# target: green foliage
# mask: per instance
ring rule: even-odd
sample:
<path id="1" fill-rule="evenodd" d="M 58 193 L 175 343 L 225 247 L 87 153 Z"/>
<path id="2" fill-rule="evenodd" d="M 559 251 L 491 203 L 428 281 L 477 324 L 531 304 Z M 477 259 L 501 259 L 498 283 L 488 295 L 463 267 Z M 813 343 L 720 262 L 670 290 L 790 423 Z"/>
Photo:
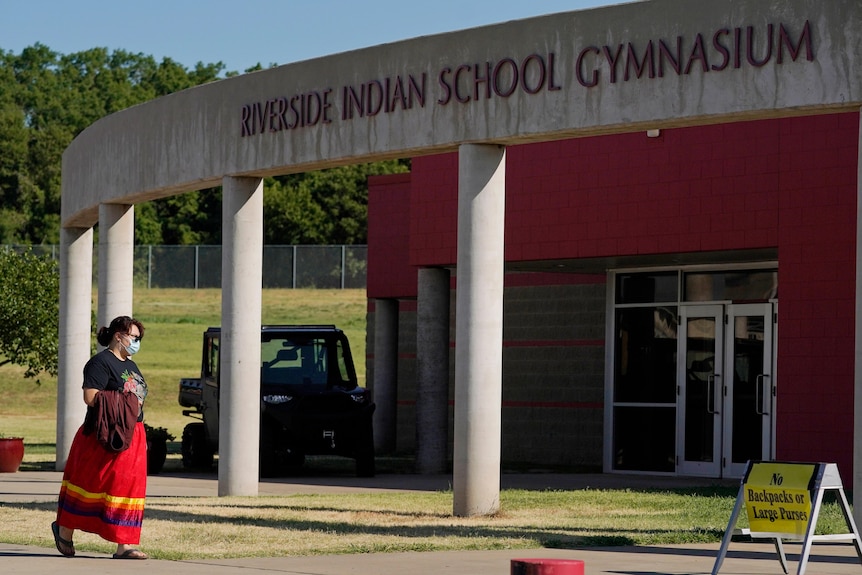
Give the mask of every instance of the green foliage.
<path id="1" fill-rule="evenodd" d="M 4 249 L 0 254 L 0 355 L 3 359 L 0 365 L 11 363 L 26 367 L 25 377 L 34 377 L 44 370 L 56 377 L 58 364 L 59 271 L 56 262 L 49 257 L 40 257 L 28 252 L 19 253 Z"/>
<path id="2" fill-rule="evenodd" d="M 264 211 L 265 227 L 265 243 L 274 245 L 331 244 L 342 244 L 351 245 L 367 243 L 367 177 L 375 175 L 409 172 L 409 161 L 393 160 L 365 164 L 346 166 L 313 172 L 276 177 L 265 181 Z"/>
<path id="3" fill-rule="evenodd" d="M 148 203 L 140 209 L 136 209 L 136 239 L 139 244 L 144 243 L 143 238 L 147 237 L 149 243 L 157 245 L 221 244 L 221 189 L 210 189 L 191 192 Z"/>
<path id="4" fill-rule="evenodd" d="M 238 74 L 224 71 L 224 63 L 198 63 L 191 70 L 167 57 L 158 62 L 151 56 L 119 50 L 110 52 L 104 47 L 63 55 L 38 42 L 16 54 L 0 50 L 0 244 L 59 244 L 59 225 L 62 153 L 79 133 L 104 116 L 165 95 Z M 267 179 L 265 190 L 265 243 L 270 244 L 367 244 L 367 176 L 408 171 L 408 161 L 399 160 L 344 167 Z M 136 244 L 221 244 L 221 190 L 217 188 L 191 192 L 136 207 Z M 263 69 L 259 64 L 245 72 Z"/>
<path id="5" fill-rule="evenodd" d="M 224 67 L 222 63 L 208 64 L 198 63 L 192 71 L 168 58 L 158 62 L 151 56 L 118 50 L 110 53 L 106 48 L 95 48 L 67 55 L 59 54 L 39 42 L 23 49 L 20 54 L 0 51 L 0 244 L 24 244 L 59 243 L 59 225 L 62 153 L 80 132 L 104 116 L 167 94 L 219 79 Z M 153 235 L 152 224 L 145 216 L 143 226 L 146 234 Z"/>

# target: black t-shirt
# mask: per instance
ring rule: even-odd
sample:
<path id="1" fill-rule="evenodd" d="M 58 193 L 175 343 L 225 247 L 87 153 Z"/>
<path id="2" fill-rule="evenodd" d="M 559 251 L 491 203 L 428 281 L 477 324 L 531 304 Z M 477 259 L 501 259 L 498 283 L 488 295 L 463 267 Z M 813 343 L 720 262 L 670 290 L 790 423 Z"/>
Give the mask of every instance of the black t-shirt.
<path id="1" fill-rule="evenodd" d="M 141 401 L 145 399 L 147 392 L 147 385 L 137 365 L 129 357 L 124 361 L 119 359 L 108 348 L 95 355 L 88 361 L 83 370 L 84 378 L 82 388 L 87 389 L 92 389 L 112 391 L 129 391 L 136 394 Z M 138 420 L 143 421 L 143 408 Z M 88 414 L 92 408 L 88 406 Z"/>

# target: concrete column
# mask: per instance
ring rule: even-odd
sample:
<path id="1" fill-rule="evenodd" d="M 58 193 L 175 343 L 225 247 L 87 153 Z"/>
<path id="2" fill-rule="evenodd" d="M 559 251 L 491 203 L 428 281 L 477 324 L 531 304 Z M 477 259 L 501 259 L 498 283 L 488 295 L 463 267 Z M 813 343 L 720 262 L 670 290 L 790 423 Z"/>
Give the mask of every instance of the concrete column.
<path id="1" fill-rule="evenodd" d="M 133 315 L 134 223 L 134 207 L 130 205 L 110 204 L 101 204 L 99 208 L 99 239 L 97 328 L 103 326 L 107 326 L 118 315 Z"/>
<path id="2" fill-rule="evenodd" d="M 852 486 L 853 494 L 853 511 L 854 521 L 857 526 L 862 525 L 862 112 L 860 118 L 860 127 L 858 137 L 857 179 L 857 217 L 856 240 L 855 305 L 855 354 L 854 377 L 854 413 L 853 478 Z"/>
<path id="3" fill-rule="evenodd" d="M 502 347 L 504 259 L 505 156 L 505 147 L 495 145 L 467 144 L 459 148 L 458 228 L 457 233 L 456 341 L 453 509 L 455 516 L 466 516 L 492 514 L 499 510 L 501 430 Z"/>
<path id="4" fill-rule="evenodd" d="M 74 435 L 83 422 L 86 411 L 81 389 L 83 367 L 90 357 L 92 300 L 93 228 L 60 228 L 60 275 L 58 381 L 56 435 L 56 471 L 64 470 Z"/>
<path id="5" fill-rule="evenodd" d="M 448 452 L 449 379 L 450 285 L 450 271 L 442 268 L 423 268 L 418 271 L 417 333 L 416 456 L 416 472 L 423 474 L 441 474 L 447 472 Z"/>
<path id="6" fill-rule="evenodd" d="M 389 453 L 394 451 L 396 446 L 397 398 L 398 332 L 399 311 L 397 299 L 375 299 L 374 361 L 373 393 L 376 406 L 374 416 L 374 434 L 375 452 L 380 453 Z"/>
<path id="7" fill-rule="evenodd" d="M 218 487 L 218 496 L 237 495 L 257 495 L 259 475 L 260 371 L 260 347 L 263 233 L 263 182 L 261 178 L 225 177 L 223 181 L 223 215 L 222 296 Z"/>

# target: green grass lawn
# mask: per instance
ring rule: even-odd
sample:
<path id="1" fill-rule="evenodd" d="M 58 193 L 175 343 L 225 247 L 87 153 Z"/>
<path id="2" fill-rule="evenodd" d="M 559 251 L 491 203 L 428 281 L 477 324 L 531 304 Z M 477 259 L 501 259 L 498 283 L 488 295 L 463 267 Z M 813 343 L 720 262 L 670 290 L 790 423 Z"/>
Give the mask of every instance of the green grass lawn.
<path id="1" fill-rule="evenodd" d="M 660 491 L 606 490 L 540 491 L 504 490 L 501 494 L 501 512 L 489 517 L 454 518 L 452 492 L 400 493 L 239 498 L 156 498 L 148 500 L 142 545 L 154 558 L 173 559 L 410 551 L 555 547 L 570 548 L 595 545 L 662 544 L 720 541 L 736 499 L 736 488 L 712 488 Z M 135 314 L 147 328 L 141 352 L 135 358 L 150 386 L 146 407 L 146 422 L 155 427 L 165 427 L 178 438 L 189 418 L 183 417 L 177 399 L 179 378 L 200 375 L 202 332 L 220 321 L 220 292 L 216 290 L 136 290 Z M 0 434 L 25 437 L 25 470 L 54 470 L 57 378 L 23 379 L 23 368 L 8 365 L 0 367 Z M 364 383 L 366 298 L 364 290 L 264 290 L 262 323 L 332 323 L 344 329 L 350 339 L 360 379 Z M 53 503 L 0 504 L 0 542 L 54 547 L 48 527 L 56 511 Z M 824 505 L 817 532 L 830 533 L 846 531 L 840 509 L 831 501 Z M 84 551 L 112 552 L 113 546 L 92 535 L 77 533 L 75 546 Z M 383 458 L 378 472 L 404 472 L 410 466 Z M 180 469 L 178 441 L 173 441 L 166 470 Z"/>
<path id="2" fill-rule="evenodd" d="M 296 495 L 279 497 L 161 498 L 148 499 L 141 544 L 151 556 L 162 559 L 182 559 L 389 552 L 494 549 L 567 548 L 603 545 L 659 544 L 720 541 L 735 499 L 725 491 L 671 493 L 589 490 L 542 492 L 507 490 L 501 494 L 502 511 L 494 516 L 459 518 L 451 516 L 452 493 L 448 491 L 423 493 L 343 494 Z M 51 503 L 0 505 L 0 541 L 54 547 L 48 527 L 54 510 Z M 83 551 L 111 552 L 112 545 L 86 533 L 75 533 L 76 548 Z"/>
<path id="3" fill-rule="evenodd" d="M 141 351 L 134 357 L 149 385 L 146 407 L 146 422 L 153 427 L 166 427 L 175 437 L 180 437 L 184 426 L 191 420 L 183 415 L 177 400 L 179 378 L 200 376 L 202 334 L 208 327 L 220 325 L 221 307 L 221 291 L 213 289 L 194 290 L 178 289 L 137 289 L 134 295 L 134 315 L 143 322 L 146 330 Z M 366 316 L 367 303 L 365 290 L 280 290 L 263 290 L 262 301 L 262 322 L 273 324 L 333 324 L 343 329 L 349 338 L 360 384 L 365 384 Z M 24 437 L 27 446 L 25 463 L 42 462 L 50 452 L 52 459 L 56 435 L 56 407 L 57 379 L 43 374 L 36 380 L 23 378 L 24 369 L 13 365 L 0 366 L 0 434 Z"/>
<path id="4" fill-rule="evenodd" d="M 595 546 L 719 543 L 735 503 L 736 489 L 727 487 L 667 490 L 611 490 L 593 489 L 544 491 L 502 490 L 500 512 L 492 516 L 460 517 L 452 516 L 452 491 L 393 493 L 307 494 L 273 497 L 160 497 L 148 499 L 141 545 L 154 558 L 175 560 L 418 551 L 560 548 L 568 549 Z M 56 513 L 54 502 L 0 504 L 0 542 L 54 548 L 48 526 Z M 817 533 L 847 533 L 837 504 L 823 505 Z M 92 534 L 76 532 L 75 541 L 78 550 L 108 553 L 115 547 Z M 744 516 L 738 526 L 747 525 Z"/>

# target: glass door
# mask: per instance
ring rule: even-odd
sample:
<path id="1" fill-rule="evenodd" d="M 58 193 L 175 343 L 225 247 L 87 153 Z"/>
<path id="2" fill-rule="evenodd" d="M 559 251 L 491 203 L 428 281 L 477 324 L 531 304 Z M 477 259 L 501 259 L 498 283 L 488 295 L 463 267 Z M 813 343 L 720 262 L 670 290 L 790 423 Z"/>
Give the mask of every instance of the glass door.
<path id="1" fill-rule="evenodd" d="M 753 304 L 733 304 L 727 306 L 726 344 L 727 352 L 725 361 L 726 369 L 724 407 L 723 476 L 740 477 L 744 472 L 747 461 L 773 459 L 773 434 L 775 383 L 773 363 L 774 317 L 773 305 L 769 303 Z"/>
<path id="2" fill-rule="evenodd" d="M 699 305 L 695 306 L 682 306 L 680 312 L 680 330 L 677 375 L 677 473 L 684 475 L 719 477 L 721 472 L 722 404 L 724 345 L 723 329 L 724 305 Z"/>
<path id="3" fill-rule="evenodd" d="M 775 348 L 777 326 L 775 319 L 778 296 L 778 272 L 775 266 L 765 265 L 761 268 L 715 268 L 613 272 L 613 321 L 610 330 L 604 430 L 611 440 L 604 449 L 604 468 L 616 471 L 638 471 L 709 477 L 741 477 L 748 460 L 768 460 L 774 458 Z"/>
<path id="4" fill-rule="evenodd" d="M 680 311 L 680 330 L 677 378 L 677 473 L 684 475 L 715 477 L 741 477 L 749 460 L 770 460 L 773 453 L 773 421 L 775 386 L 773 367 L 773 305 L 769 303 L 683 306 Z"/>

